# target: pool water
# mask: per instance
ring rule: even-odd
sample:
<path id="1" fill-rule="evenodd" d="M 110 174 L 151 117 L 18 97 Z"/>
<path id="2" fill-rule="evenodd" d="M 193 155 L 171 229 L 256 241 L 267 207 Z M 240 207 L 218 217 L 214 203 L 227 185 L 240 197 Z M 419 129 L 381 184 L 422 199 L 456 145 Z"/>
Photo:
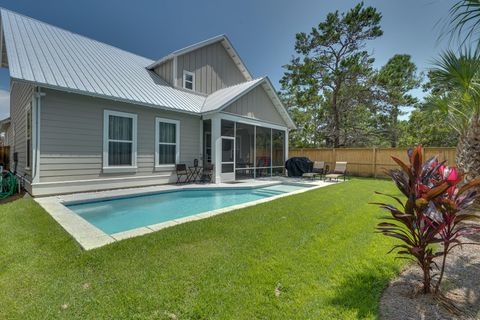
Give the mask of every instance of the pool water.
<path id="1" fill-rule="evenodd" d="M 185 217 L 217 209 L 223 208 L 308 188 L 307 186 L 280 184 L 272 186 L 257 188 L 236 188 L 183 190 L 108 200 L 67 205 L 68 208 L 101 230 L 110 235 L 116 233 Z"/>

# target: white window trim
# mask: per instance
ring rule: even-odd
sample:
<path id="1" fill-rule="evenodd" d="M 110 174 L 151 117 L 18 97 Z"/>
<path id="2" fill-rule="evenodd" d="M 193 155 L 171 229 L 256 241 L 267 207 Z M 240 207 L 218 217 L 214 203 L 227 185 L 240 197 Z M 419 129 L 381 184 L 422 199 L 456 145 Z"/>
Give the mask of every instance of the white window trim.
<path id="1" fill-rule="evenodd" d="M 30 102 L 26 105 L 25 110 L 25 169 L 27 170 L 31 170 L 32 160 L 33 156 L 32 155 L 32 144 L 33 126 L 32 128 L 33 122 L 32 118 L 33 112 L 33 104 L 34 103 Z M 27 151 L 28 149 L 28 143 L 27 141 L 29 140 L 28 135 L 28 114 L 30 111 L 30 158 Z"/>
<path id="2" fill-rule="evenodd" d="M 195 91 L 195 73 L 185 70 L 183 70 L 183 79 L 182 84 L 183 82 L 183 88 L 187 90 Z M 192 77 L 192 89 L 188 89 L 186 86 L 186 75 L 191 75 Z"/>
<path id="3" fill-rule="evenodd" d="M 169 119 L 156 117 L 155 120 L 155 168 L 157 169 L 174 168 L 176 163 L 177 165 L 180 161 L 180 121 L 178 120 Z M 159 125 L 161 122 L 166 123 L 172 123 L 176 125 L 176 141 L 175 143 L 176 147 L 175 164 L 159 164 L 159 143 L 160 145 L 159 136 Z M 174 145 L 174 143 L 161 143 L 166 144 Z"/>
<path id="4" fill-rule="evenodd" d="M 136 114 L 121 112 L 110 110 L 104 110 L 104 119 L 103 142 L 103 173 L 130 172 L 136 172 L 137 166 L 137 116 Z M 132 127 L 132 141 L 123 141 L 125 142 L 132 142 L 132 166 L 108 166 L 109 141 L 108 137 L 109 129 L 109 116 L 115 116 L 131 118 L 133 120 Z M 122 141 L 118 140 L 114 140 L 121 143 Z"/>

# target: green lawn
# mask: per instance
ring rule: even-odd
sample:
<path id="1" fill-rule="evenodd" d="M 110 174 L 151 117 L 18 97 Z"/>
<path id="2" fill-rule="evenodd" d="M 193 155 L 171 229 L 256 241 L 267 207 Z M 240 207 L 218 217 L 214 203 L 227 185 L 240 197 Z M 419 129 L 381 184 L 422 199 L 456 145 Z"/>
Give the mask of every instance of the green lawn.
<path id="1" fill-rule="evenodd" d="M 55 318 L 82 319 L 261 319 L 335 319 L 377 318 L 378 314 L 378 302 L 382 291 L 389 281 L 400 270 L 400 262 L 391 255 L 385 255 L 393 241 L 372 232 L 382 213 L 377 207 L 366 203 L 384 198 L 374 195 L 374 191 L 397 193 L 391 182 L 371 179 L 354 179 L 348 182 L 288 197 L 203 220 L 189 223 L 86 252 L 46 213 L 33 200 L 23 199 L 0 206 L 0 319 L 51 319 Z"/>

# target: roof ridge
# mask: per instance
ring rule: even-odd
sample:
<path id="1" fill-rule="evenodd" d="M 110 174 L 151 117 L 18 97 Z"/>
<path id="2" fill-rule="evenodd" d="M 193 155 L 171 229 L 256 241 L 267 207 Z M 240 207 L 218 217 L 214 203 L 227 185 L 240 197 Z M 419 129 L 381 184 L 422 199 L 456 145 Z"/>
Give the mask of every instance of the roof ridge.
<path id="1" fill-rule="evenodd" d="M 208 43 L 211 42 L 211 44 L 222 41 L 226 39 L 228 40 L 227 36 L 224 34 L 221 34 L 214 36 L 204 40 L 196 42 L 192 44 L 188 45 L 176 50 L 172 51 L 158 59 L 154 60 L 154 62 L 147 66 L 148 69 L 152 69 L 165 62 L 172 59 L 176 56 L 178 56 L 181 52 L 186 51 L 188 52 L 188 49 L 194 48 L 198 46 L 202 47 L 203 46 Z"/>
<path id="2" fill-rule="evenodd" d="M 172 54 L 176 54 L 179 52 L 181 52 L 190 48 L 204 44 L 204 43 L 208 43 L 212 41 L 221 41 L 226 38 L 227 38 L 225 34 L 221 34 L 214 36 L 201 41 L 199 41 L 181 48 L 173 51 L 168 54 L 167 56 L 168 56 Z"/>
<path id="3" fill-rule="evenodd" d="M 89 37 L 63 28 L 52 24 L 48 22 L 43 21 L 15 11 L 7 9 L 3 7 L 0 7 L 0 12 L 5 12 L 25 18 L 51 27 L 59 29 L 63 31 L 83 38 L 112 48 L 123 52 L 140 58 L 154 62 L 155 60 L 145 57 L 118 47 Z"/>

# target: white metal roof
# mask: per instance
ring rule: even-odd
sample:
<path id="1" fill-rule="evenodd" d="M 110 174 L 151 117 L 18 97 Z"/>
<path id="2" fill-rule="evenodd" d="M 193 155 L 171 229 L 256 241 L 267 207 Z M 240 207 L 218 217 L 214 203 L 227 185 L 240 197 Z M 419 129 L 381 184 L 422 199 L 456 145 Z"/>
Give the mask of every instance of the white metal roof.
<path id="1" fill-rule="evenodd" d="M 7 60 L 2 53 L 1 63 L 7 61 L 11 79 L 32 83 L 44 87 L 155 107 L 196 114 L 208 113 L 221 110 L 262 82 L 269 95 L 291 129 L 295 126 L 276 94 L 268 78 L 260 78 L 219 90 L 207 96 L 172 87 L 154 72 L 148 69 L 158 62 L 82 36 L 0 7 L 1 14 L 0 47 L 5 43 L 6 48 L 0 48 L 0 54 L 6 50 Z M 251 80 L 251 76 L 226 36 L 222 35 L 171 53 L 181 54 L 202 46 L 219 41 L 235 56 Z"/>
<path id="2" fill-rule="evenodd" d="M 1 8 L 1 17 L 7 51 L 10 74 L 12 78 L 50 87 L 131 102 L 195 113 L 199 113 L 204 101 L 204 96 L 173 88 L 154 72 L 145 68 L 154 61 L 117 48 Z"/>
<path id="3" fill-rule="evenodd" d="M 223 108 L 235 101 L 255 87 L 260 82 L 264 80 L 264 78 L 260 78 L 249 81 L 218 90 L 210 94 L 205 100 L 204 104 L 201 109 L 203 113 L 206 113 L 218 110 Z"/>

